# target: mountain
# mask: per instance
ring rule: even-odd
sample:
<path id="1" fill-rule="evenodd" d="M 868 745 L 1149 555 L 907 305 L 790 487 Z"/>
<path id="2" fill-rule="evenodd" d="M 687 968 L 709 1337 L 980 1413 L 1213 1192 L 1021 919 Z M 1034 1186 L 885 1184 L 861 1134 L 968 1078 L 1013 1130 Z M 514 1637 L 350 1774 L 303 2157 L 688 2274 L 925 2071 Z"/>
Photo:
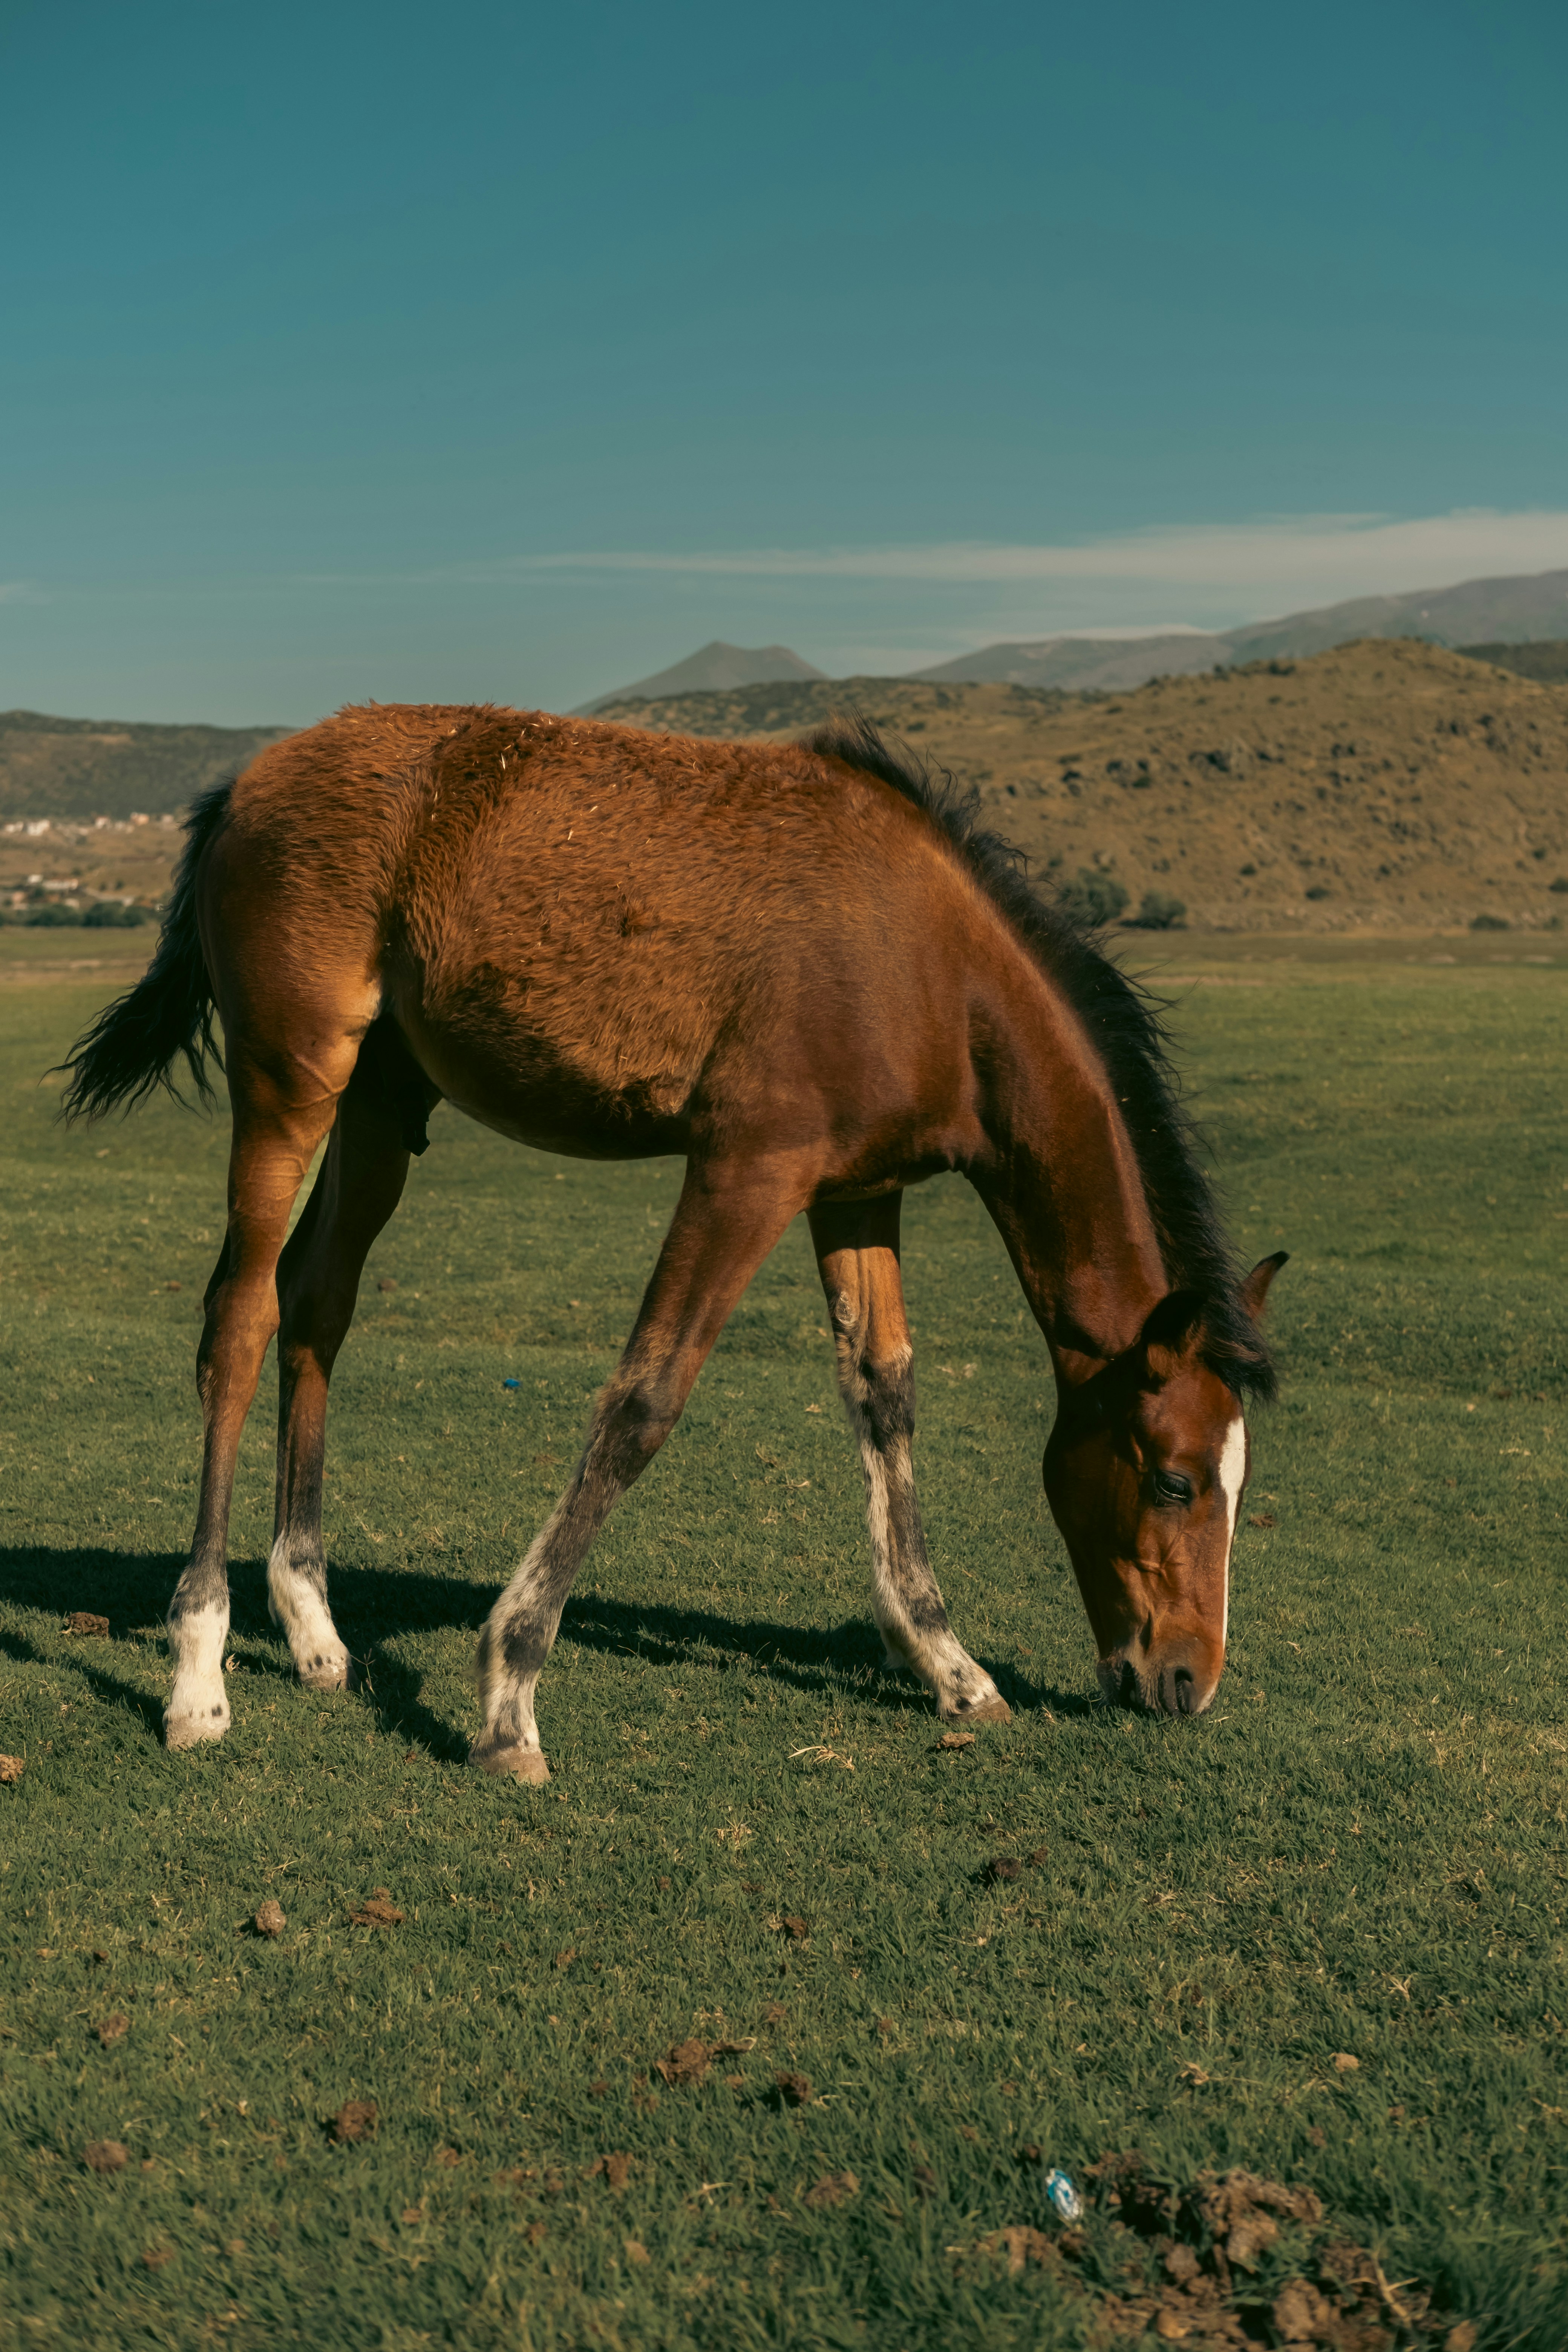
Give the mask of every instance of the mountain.
<path id="1" fill-rule="evenodd" d="M 1568 570 L 1545 574 L 1473 581 L 1447 588 L 1358 599 L 1225 632 L 1234 660 L 1246 661 L 1279 656 L 1302 656 L 1363 637 L 1417 637 L 1453 647 L 1486 640 L 1514 643 L 1568 635 Z"/>
<path id="2" fill-rule="evenodd" d="M 1568 638 L 1568 570 L 1542 574 L 1473 581 L 1451 587 L 1357 599 L 1218 632 L 1168 631 L 1142 637 L 1105 639 L 1064 634 L 1036 641 L 1000 642 L 909 674 L 916 679 L 956 683 L 993 682 L 1068 692 L 1126 691 L 1157 677 L 1190 675 L 1222 666 L 1275 657 L 1299 658 L 1364 637 L 1414 637 L 1457 648 Z M 579 715 L 602 715 L 621 705 L 697 692 L 718 692 L 792 681 L 821 681 L 824 675 L 783 646 L 748 650 L 715 641 L 679 665 L 581 705 Z"/>
<path id="3" fill-rule="evenodd" d="M 1488 639 L 1490 646 L 1568 637 L 1568 570 L 1542 574 L 1475 581 L 1447 588 L 1352 600 L 1211 635 L 1172 633 L 1131 639 L 1100 640 L 1063 635 L 1033 642 L 1000 643 L 912 674 L 923 679 L 1005 682 L 1075 691 L 1125 690 L 1155 677 L 1188 674 L 1220 665 L 1279 657 L 1300 658 L 1356 639 L 1415 637 L 1460 649 Z"/>
<path id="4" fill-rule="evenodd" d="M 1568 919 L 1568 685 L 1541 684 L 1426 643 L 1394 639 L 1353 643 L 1299 662 L 1285 656 L 1198 676 L 1157 678 L 1130 692 L 1081 697 L 1006 682 L 874 677 L 743 688 L 617 704 L 604 715 L 637 727 L 715 737 L 796 733 L 837 709 L 858 709 L 979 789 L 985 820 L 1026 853 L 1033 877 L 1049 888 L 1086 872 L 1121 886 L 1133 912 L 1148 892 L 1182 900 L 1193 929 L 1431 931 L 1468 927 L 1479 918 L 1537 935 Z"/>
<path id="5" fill-rule="evenodd" d="M 1229 642 L 1224 635 L 1181 631 L 1139 638 L 1106 640 L 1064 635 L 1032 642 L 999 643 L 969 655 L 911 674 L 922 680 L 1005 683 L 1076 691 L 1126 688 L 1142 684 L 1152 676 L 1185 674 L 1212 667 L 1231 658 Z"/>
<path id="6" fill-rule="evenodd" d="M 0 713 L 0 820 L 37 817 L 125 819 L 137 811 L 151 815 L 182 811 L 200 790 L 243 769 L 266 745 L 293 731 L 285 726 L 241 729 L 59 719 L 21 709 Z"/>
<path id="7" fill-rule="evenodd" d="M 1363 637 L 1418 637 L 1491 658 L 1501 646 L 1568 636 L 1568 572 L 1542 572 L 1520 578 L 1462 582 L 1457 588 L 1415 588 L 1406 595 L 1369 595 L 1284 615 L 1284 621 L 1257 621 L 1207 635 L 1184 631 L 1149 637 L 1041 637 L 1031 645 L 983 645 L 979 651 L 914 673 L 914 677 L 994 678 L 1013 687 L 1061 687 L 1071 695 L 1138 688 L 1151 677 L 1179 677 L 1225 663 L 1303 657 Z"/>
<path id="8" fill-rule="evenodd" d="M 574 715 L 595 715 L 611 703 L 654 696 L 737 688 L 784 680 L 817 680 L 825 675 L 786 647 L 775 646 L 752 649 L 714 640 L 684 661 L 643 680 L 599 697 L 581 706 Z"/>

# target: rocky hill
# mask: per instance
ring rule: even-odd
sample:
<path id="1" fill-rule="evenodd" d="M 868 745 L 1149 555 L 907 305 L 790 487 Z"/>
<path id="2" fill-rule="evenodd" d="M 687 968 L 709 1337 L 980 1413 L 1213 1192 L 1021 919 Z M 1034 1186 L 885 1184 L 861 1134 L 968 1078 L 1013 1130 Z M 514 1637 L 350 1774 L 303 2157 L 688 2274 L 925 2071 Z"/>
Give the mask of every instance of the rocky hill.
<path id="1" fill-rule="evenodd" d="M 137 812 L 151 816 L 183 811 L 197 792 L 246 766 L 264 746 L 292 730 L 282 727 L 242 729 L 58 719 L 21 709 L 0 713 L 0 821 L 34 818 L 126 820 Z"/>
<path id="2" fill-rule="evenodd" d="M 1157 679 L 1132 691 L 1088 696 L 1001 684 L 867 678 L 789 684 L 616 703 L 600 715 L 636 726 L 718 737 L 797 732 L 837 709 L 858 709 L 981 789 L 988 818 L 1027 854 L 1035 878 L 1072 888 L 1087 874 L 1124 891 L 1130 915 L 1149 897 L 1182 901 L 1193 929 L 1436 929 L 1490 921 L 1531 930 L 1568 917 L 1568 687 L 1538 682 L 1415 640 L 1368 640 L 1300 661 L 1281 658 L 1202 676 Z"/>

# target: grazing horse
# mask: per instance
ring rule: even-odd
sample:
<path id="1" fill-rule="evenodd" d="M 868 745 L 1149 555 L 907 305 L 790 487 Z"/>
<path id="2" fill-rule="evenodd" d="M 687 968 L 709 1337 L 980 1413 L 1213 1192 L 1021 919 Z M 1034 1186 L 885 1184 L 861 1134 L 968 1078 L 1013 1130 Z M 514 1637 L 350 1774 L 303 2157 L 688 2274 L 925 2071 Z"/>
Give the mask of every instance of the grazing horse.
<path id="1" fill-rule="evenodd" d="M 848 719 L 797 742 L 713 742 L 501 708 L 355 707 L 265 751 L 240 778 L 199 800 L 156 954 L 144 978 L 77 1044 L 67 1109 L 93 1116 L 166 1084 L 182 1052 L 203 1092 L 220 1017 L 233 1120 L 226 1240 L 207 1288 L 197 1376 L 205 1441 L 194 1547 L 170 1607 L 169 1747 L 220 1738 L 226 1727 L 227 1526 L 238 1442 L 269 1340 L 279 1339 L 279 1441 L 268 1602 L 306 1685 L 341 1688 L 351 1664 L 329 1609 L 321 1517 L 327 1387 L 369 1248 L 395 1209 L 431 1109 L 443 1097 L 506 1136 L 584 1159 L 681 1154 L 685 1182 L 625 1351 L 593 1411 L 581 1460 L 482 1630 L 479 1659 L 484 1722 L 469 1759 L 489 1772 L 547 1780 L 533 1698 L 575 1575 L 608 1510 L 664 1444 L 731 1307 L 797 1213 L 805 1212 L 834 1328 L 839 1384 L 865 1469 L 876 1615 L 890 1664 L 914 1670 L 952 1724 L 1006 1720 L 1006 1702 L 952 1632 L 927 1553 L 913 1480 L 914 1390 L 898 1249 L 902 1190 L 942 1171 L 963 1171 L 994 1219 L 1054 1361 L 1058 1402 L 1043 1479 L 1086 1603 L 1108 1696 L 1160 1712 L 1198 1714 L 1212 1699 L 1225 1660 L 1230 1556 L 1249 1451 L 1242 1404 L 1274 1387 L 1258 1319 L 1279 1256 L 1237 1277 L 1173 1089 L 1158 1021 L 1127 976 L 1025 885 L 1010 850 L 976 826 L 977 800 Z M 291 1205 L 324 1137 L 322 1167 L 291 1237 Z"/>

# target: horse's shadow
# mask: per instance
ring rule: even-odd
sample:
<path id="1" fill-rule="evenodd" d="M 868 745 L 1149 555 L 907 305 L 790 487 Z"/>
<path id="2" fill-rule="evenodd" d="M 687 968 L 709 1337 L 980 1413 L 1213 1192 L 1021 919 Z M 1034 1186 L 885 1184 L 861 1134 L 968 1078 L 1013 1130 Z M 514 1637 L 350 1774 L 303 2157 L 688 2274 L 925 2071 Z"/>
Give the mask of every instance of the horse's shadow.
<path id="1" fill-rule="evenodd" d="M 869 1622 L 853 1618 L 831 1629 L 734 1617 L 668 1604 L 619 1601 L 596 1593 L 568 1601 L 560 1636 L 568 1645 L 655 1664 L 764 1674 L 826 1697 L 909 1714 L 926 1704 L 913 1681 L 885 1667 L 879 1634 Z M 421 1696 L 424 1675 L 393 1646 L 401 1633 L 460 1626 L 477 1633 L 494 1599 L 491 1589 L 419 1570 L 347 1564 L 331 1570 L 331 1602 L 340 1631 L 360 1667 L 360 1695 L 386 1735 L 413 1740 L 438 1759 L 461 1762 L 468 1741 L 447 1717 L 427 1707 Z M 110 1619 L 111 1636 L 132 1627 L 159 1627 L 184 1561 L 183 1555 L 129 1555 L 100 1548 L 0 1547 L 0 1600 L 59 1620 L 67 1612 L 86 1611 Z M 292 1662 L 267 1612 L 264 1563 L 237 1561 L 231 1568 L 231 1640 L 247 1674 L 291 1682 Z M 73 1645 L 69 1662 L 99 1698 L 120 1706 L 154 1736 L 161 1731 L 163 1701 L 115 1669 L 117 1645 L 85 1639 Z M 1036 1681 L 1003 1661 L 984 1662 L 1012 1708 L 1075 1717 L 1098 1711 L 1098 1700 Z M 23 1633 L 0 1633 L 0 1649 L 21 1661 L 62 1663 Z"/>

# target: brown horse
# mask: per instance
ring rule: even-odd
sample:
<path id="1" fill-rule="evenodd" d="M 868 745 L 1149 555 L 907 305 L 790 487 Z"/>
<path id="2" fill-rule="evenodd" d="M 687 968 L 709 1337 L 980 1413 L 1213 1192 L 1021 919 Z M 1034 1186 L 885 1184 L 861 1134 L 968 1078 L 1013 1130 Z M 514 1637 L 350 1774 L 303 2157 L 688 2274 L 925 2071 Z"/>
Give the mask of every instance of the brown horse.
<path id="1" fill-rule="evenodd" d="M 165 1083 L 183 1051 L 201 1088 L 221 1016 L 233 1120 L 226 1236 L 208 1288 L 197 1367 L 205 1445 L 194 1548 L 168 1614 L 174 1675 L 164 1729 L 172 1748 L 220 1738 L 230 1721 L 221 1670 L 228 1622 L 226 1532 L 238 1441 L 269 1340 L 280 1339 L 279 1441 L 269 1603 L 307 1685 L 340 1688 L 351 1664 L 329 1611 L 321 1517 L 327 1387 L 371 1244 L 395 1211 L 430 1109 L 442 1097 L 503 1134 L 577 1157 L 684 1156 L 684 1187 L 620 1364 L 596 1403 L 576 1471 L 489 1616 L 479 1646 L 484 1722 L 471 1759 L 489 1771 L 545 1780 L 533 1696 L 576 1571 L 612 1505 L 663 1444 L 732 1306 L 793 1218 L 806 1213 L 835 1330 L 840 1385 L 865 1468 L 877 1618 L 890 1662 L 918 1674 L 951 1722 L 1005 1720 L 1006 1703 L 952 1632 L 922 1534 L 912 1474 L 913 1381 L 898 1257 L 902 1190 L 942 1171 L 963 1171 L 994 1219 L 1052 1355 L 1059 1401 L 1044 1480 L 1089 1614 L 1107 1696 L 1172 1713 L 1206 1707 L 1224 1666 L 1230 1554 L 1249 1453 L 1241 1402 L 1271 1393 L 1274 1376 L 1257 1324 L 1279 1256 L 1237 1279 L 1169 1080 L 1159 1024 L 1127 977 L 1028 890 L 1004 845 L 975 828 L 975 802 L 847 721 L 799 743 L 716 743 L 496 708 L 354 708 L 265 751 L 239 780 L 200 801 L 154 962 L 75 1049 L 68 1108 L 92 1116 Z M 319 1144 L 331 1138 L 308 1207 L 286 1243 L 291 1206 Z"/>

